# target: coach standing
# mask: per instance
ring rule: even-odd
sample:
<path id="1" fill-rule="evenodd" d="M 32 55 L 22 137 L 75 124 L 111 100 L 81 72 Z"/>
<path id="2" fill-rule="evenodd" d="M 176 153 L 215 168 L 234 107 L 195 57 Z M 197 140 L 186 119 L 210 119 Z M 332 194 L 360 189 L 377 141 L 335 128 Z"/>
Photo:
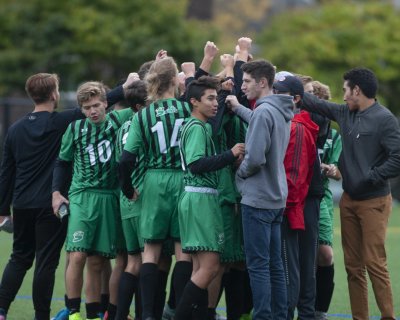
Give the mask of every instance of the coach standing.
<path id="1" fill-rule="evenodd" d="M 14 235 L 13 250 L 9 261 L 5 268 L 0 285 L 0 320 L 5 320 L 7 312 L 19 289 L 26 273 L 36 258 L 32 289 L 32 294 L 36 320 L 50 320 L 50 306 L 54 285 L 55 271 L 58 265 L 61 250 L 66 234 L 66 223 L 62 222 L 53 214 L 51 192 L 53 166 L 59 152 L 62 135 L 70 122 L 85 117 L 78 108 L 62 112 L 55 112 L 59 102 L 59 80 L 57 74 L 39 73 L 28 78 L 25 88 L 27 93 L 35 104 L 33 112 L 26 115 L 10 127 L 4 145 L 3 158 L 0 171 L 0 223 L 10 215 L 10 206 L 13 205 Z M 108 100 L 110 104 L 123 99 L 123 86 L 119 86 L 108 94 Z M 128 80 L 124 85 L 128 86 Z"/>
<path id="2" fill-rule="evenodd" d="M 367 270 L 382 319 L 395 319 L 392 292 L 387 263 L 385 247 L 385 240 L 388 221 L 392 206 L 392 201 L 388 179 L 400 175 L 400 132 L 398 121 L 390 111 L 378 103 L 375 99 L 378 85 L 376 77 L 371 70 L 364 68 L 355 68 L 345 73 L 343 89 L 345 104 L 341 105 L 321 100 L 310 94 L 305 94 L 303 101 L 306 110 L 324 115 L 338 123 L 342 133 L 343 150 L 339 160 L 339 168 L 343 178 L 343 187 L 344 191 L 340 203 L 340 209 L 342 242 L 353 320 L 368 319 L 368 290 L 366 272 Z"/>

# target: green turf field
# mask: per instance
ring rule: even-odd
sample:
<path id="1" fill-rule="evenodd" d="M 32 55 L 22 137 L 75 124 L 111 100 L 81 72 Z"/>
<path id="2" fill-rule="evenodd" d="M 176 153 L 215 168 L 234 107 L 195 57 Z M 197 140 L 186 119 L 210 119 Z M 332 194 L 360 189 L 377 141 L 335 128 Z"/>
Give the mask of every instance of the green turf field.
<path id="1" fill-rule="evenodd" d="M 346 276 L 343 264 L 343 258 L 341 249 L 339 220 L 338 211 L 336 211 L 335 222 L 335 236 L 334 241 L 335 263 L 335 283 L 336 283 L 334 295 L 330 310 L 330 319 L 346 319 L 351 318 L 347 288 Z M 387 239 L 387 249 L 389 268 L 391 272 L 395 309 L 398 315 L 400 315 L 400 251 L 399 247 L 400 241 L 400 204 L 394 207 L 389 225 Z M 33 320 L 33 310 L 31 296 L 31 284 L 32 272 L 30 271 L 26 276 L 25 280 L 20 290 L 16 300 L 12 305 L 7 320 Z M 64 265 L 64 252 L 56 276 L 56 283 L 54 293 L 54 300 L 52 304 L 52 314 L 55 314 L 58 310 L 64 306 L 63 293 L 64 295 L 64 283 L 63 279 Z M 11 235 L 0 232 L 0 268 L 2 272 L 10 254 L 12 243 Z M 371 318 L 375 319 L 379 319 L 379 312 L 374 300 L 371 288 L 369 292 L 370 301 L 369 306 Z M 219 307 L 219 313 L 224 314 L 224 304 L 221 300 Z"/>

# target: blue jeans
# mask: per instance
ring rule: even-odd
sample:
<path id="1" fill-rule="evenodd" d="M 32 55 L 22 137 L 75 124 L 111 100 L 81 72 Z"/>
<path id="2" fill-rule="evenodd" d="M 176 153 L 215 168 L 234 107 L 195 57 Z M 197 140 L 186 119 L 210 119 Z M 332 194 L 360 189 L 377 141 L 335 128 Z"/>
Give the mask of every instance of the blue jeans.
<path id="1" fill-rule="evenodd" d="M 242 204 L 242 214 L 244 237 L 244 242 L 247 266 L 250 278 L 250 282 L 252 291 L 254 308 L 253 313 L 253 320 L 279 319 L 286 320 L 287 306 L 287 296 L 283 265 L 281 255 L 281 231 L 280 227 L 282 220 L 283 209 L 259 209 Z"/>

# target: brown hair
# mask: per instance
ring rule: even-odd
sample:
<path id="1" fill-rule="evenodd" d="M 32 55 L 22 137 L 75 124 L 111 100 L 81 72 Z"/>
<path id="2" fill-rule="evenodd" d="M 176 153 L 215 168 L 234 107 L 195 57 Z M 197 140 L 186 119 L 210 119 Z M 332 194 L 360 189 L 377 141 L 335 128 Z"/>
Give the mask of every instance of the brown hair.
<path id="1" fill-rule="evenodd" d="M 331 98 L 331 93 L 329 88 L 330 87 L 318 81 L 313 81 L 312 84 L 314 92 L 314 95 L 321 99 L 328 100 L 332 99 Z"/>
<path id="2" fill-rule="evenodd" d="M 176 78 L 178 74 L 178 70 L 175 62 L 172 57 L 168 57 L 156 61 L 152 64 L 148 72 L 145 77 L 147 85 L 148 96 L 149 100 L 156 100 L 166 92 L 174 83 L 174 78 Z"/>
<path id="3" fill-rule="evenodd" d="M 241 67 L 242 71 L 248 74 L 253 78 L 254 78 L 256 82 L 259 82 L 262 77 L 266 78 L 269 88 L 273 89 L 272 88 L 273 84 L 275 75 L 275 69 L 273 65 L 269 61 L 260 59 L 258 60 L 253 60 L 249 62 L 244 63 Z"/>
<path id="4" fill-rule="evenodd" d="M 78 87 L 77 92 L 77 97 L 78 103 L 81 107 L 83 103 L 88 101 L 92 98 L 95 97 L 99 97 L 101 101 L 106 102 L 107 100 L 106 91 L 107 93 L 106 88 L 104 84 L 100 82 L 93 81 L 89 81 L 82 84 Z"/>
<path id="5" fill-rule="evenodd" d="M 50 101 L 52 93 L 53 93 L 57 90 L 59 83 L 59 78 L 57 74 L 41 73 L 33 75 L 28 78 L 25 85 L 25 89 L 29 97 L 37 104 L 38 104 Z"/>
<path id="6" fill-rule="evenodd" d="M 125 91 L 125 99 L 129 107 L 135 107 L 138 103 L 141 107 L 146 105 L 147 97 L 146 83 L 142 80 L 138 80 L 129 85 L 128 87 Z"/>

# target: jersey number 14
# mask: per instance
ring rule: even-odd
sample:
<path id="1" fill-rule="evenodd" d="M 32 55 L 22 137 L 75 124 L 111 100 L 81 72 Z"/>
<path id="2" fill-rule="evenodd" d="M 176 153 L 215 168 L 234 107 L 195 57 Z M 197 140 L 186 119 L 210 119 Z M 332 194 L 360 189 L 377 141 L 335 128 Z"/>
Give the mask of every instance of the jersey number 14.
<path id="1" fill-rule="evenodd" d="M 164 153 L 163 154 L 167 153 L 168 146 L 167 145 L 167 137 L 166 139 L 163 123 L 162 121 L 158 121 L 152 128 L 151 126 L 151 131 L 156 133 L 158 138 L 160 153 Z M 174 125 L 174 126 L 170 140 L 169 147 L 175 147 L 179 146 L 179 141 L 178 136 L 179 130 L 183 123 L 184 119 L 176 119 Z"/>

